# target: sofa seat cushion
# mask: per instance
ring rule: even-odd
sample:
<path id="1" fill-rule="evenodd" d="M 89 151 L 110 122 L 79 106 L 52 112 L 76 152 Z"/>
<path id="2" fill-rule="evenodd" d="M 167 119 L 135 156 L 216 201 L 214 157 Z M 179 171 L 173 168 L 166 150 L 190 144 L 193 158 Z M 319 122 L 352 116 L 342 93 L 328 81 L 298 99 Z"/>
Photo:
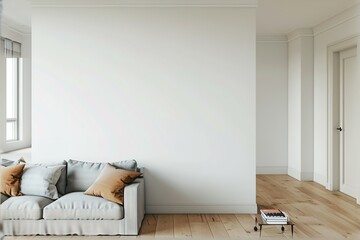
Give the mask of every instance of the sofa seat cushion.
<path id="1" fill-rule="evenodd" d="M 3 220 L 38 220 L 42 218 L 43 212 L 44 207 L 48 205 L 54 201 L 45 197 L 37 196 L 17 196 L 15 197 L 11 197 L 3 202 L 1 205 L 1 216 Z"/>
<path id="2" fill-rule="evenodd" d="M 99 197 L 92 196 L 86 195 L 82 192 L 73 192 L 65 195 L 46 207 L 43 215 L 44 219 L 51 220 L 114 220 L 118 220 L 122 219 L 124 215 L 122 206 L 118 204 Z"/>

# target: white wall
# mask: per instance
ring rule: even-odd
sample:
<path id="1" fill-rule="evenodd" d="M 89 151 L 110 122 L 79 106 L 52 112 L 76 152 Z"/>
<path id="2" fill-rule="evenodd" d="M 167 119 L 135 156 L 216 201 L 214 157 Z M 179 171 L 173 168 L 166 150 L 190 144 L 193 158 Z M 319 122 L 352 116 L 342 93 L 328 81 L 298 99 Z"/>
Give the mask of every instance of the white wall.
<path id="1" fill-rule="evenodd" d="M 288 85 L 287 81 L 288 77 L 288 45 L 286 36 L 259 36 L 257 40 L 257 89 L 256 93 L 257 119 L 256 129 L 257 135 L 256 140 L 257 174 L 287 174 L 288 158 L 287 146 L 288 136 Z"/>
<path id="2" fill-rule="evenodd" d="M 301 180 L 313 180 L 314 170 L 314 103 L 314 40 L 313 36 L 306 36 L 302 37 L 302 41 L 301 76 L 301 112 L 302 110 L 301 119 L 301 151 Z"/>
<path id="3" fill-rule="evenodd" d="M 299 29 L 289 35 L 289 65 L 288 88 L 288 99 L 289 97 L 288 109 L 289 113 L 288 118 L 288 146 L 289 150 L 288 155 L 288 174 L 291 176 L 300 180 L 313 180 L 313 167 L 314 165 L 313 156 L 313 98 L 314 94 L 313 89 L 313 77 L 314 73 L 313 52 L 313 34 L 311 29 Z"/>
<path id="4" fill-rule="evenodd" d="M 299 37 L 289 42 L 289 46 L 288 57 L 289 60 L 288 65 L 289 68 L 288 73 L 288 170 L 290 175 L 300 180 L 301 166 L 301 41 Z"/>
<path id="5" fill-rule="evenodd" d="M 31 146 L 31 35 L 22 33 L 17 31 L 16 30 L 5 25 L 1 25 L 1 36 L 21 43 L 22 48 L 23 68 L 23 84 L 22 91 L 23 89 L 22 102 L 22 109 L 20 109 L 20 119 L 22 128 L 20 137 L 20 141 L 10 142 L 6 142 L 6 130 L 5 125 L 6 114 L 5 75 L 5 63 L 3 57 L 0 66 L 0 111 L 0 153 L 6 152 Z"/>
<path id="6" fill-rule="evenodd" d="M 132 158 L 137 159 L 140 165 L 146 167 L 146 207 L 148 212 L 256 212 L 255 174 L 256 160 L 256 117 L 255 53 L 256 45 L 255 8 L 220 8 L 216 7 L 172 8 L 86 8 L 82 7 L 54 8 L 34 8 L 32 21 L 33 51 L 33 145 L 32 157 L 34 161 L 48 161 L 72 158 L 87 161 L 113 161 Z"/>
<path id="7" fill-rule="evenodd" d="M 357 73 L 357 77 L 359 80 L 360 76 L 360 38 L 358 35 L 357 40 L 357 66 L 358 64 Z M 358 184 L 358 195 L 356 201 L 357 199 L 357 204 L 360 204 L 360 184 Z M 357 116 L 357 120 L 360 121 L 360 116 L 359 111 L 358 109 Z M 358 136 L 360 136 L 360 131 L 359 133 L 360 127 L 358 124 L 357 128 Z M 360 27 L 360 19 L 358 19 L 358 24 L 357 22 L 358 30 Z M 357 169 L 360 169 L 360 163 L 358 160 L 357 165 Z M 358 81 L 357 80 L 357 84 L 358 90 L 360 87 L 360 82 Z M 358 183 L 360 183 L 360 176 L 358 173 Z M 357 155 L 358 153 L 358 157 L 360 152 L 358 148 Z M 360 100 L 360 95 L 357 95 L 358 99 Z M 360 11 L 359 12 L 360 14 Z"/>
<path id="8" fill-rule="evenodd" d="M 315 33 L 314 42 L 314 180 L 323 185 L 327 185 L 327 112 L 328 103 L 327 100 L 327 91 L 328 87 L 327 80 L 327 55 L 328 47 L 332 45 L 353 37 L 359 38 L 360 30 L 360 6 L 358 5 L 329 20 L 314 28 L 314 35 Z"/>

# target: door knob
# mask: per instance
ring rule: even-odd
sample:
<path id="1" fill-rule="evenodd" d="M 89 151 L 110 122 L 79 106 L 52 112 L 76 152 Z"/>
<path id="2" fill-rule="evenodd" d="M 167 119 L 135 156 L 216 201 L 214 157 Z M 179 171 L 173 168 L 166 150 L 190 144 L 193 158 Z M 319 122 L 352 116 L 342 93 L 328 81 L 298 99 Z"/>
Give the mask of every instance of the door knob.
<path id="1" fill-rule="evenodd" d="M 340 127 L 337 128 L 338 131 L 342 131 L 343 129 Z"/>

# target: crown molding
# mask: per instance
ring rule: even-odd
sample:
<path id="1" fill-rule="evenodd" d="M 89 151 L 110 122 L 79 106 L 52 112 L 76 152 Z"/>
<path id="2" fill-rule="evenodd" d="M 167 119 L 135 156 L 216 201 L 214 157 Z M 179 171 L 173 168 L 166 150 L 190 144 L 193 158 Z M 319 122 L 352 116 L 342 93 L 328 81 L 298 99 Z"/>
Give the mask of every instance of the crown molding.
<path id="1" fill-rule="evenodd" d="M 30 35 L 31 33 L 31 28 L 28 26 L 19 24 L 16 22 L 5 16 L 2 16 L 0 22 L 2 27 L 5 27 L 14 32 L 18 34 L 25 35 Z"/>
<path id="2" fill-rule="evenodd" d="M 287 43 L 288 41 L 288 39 L 286 35 L 257 35 L 256 40 L 257 42 L 272 43 Z"/>
<path id="3" fill-rule="evenodd" d="M 333 17 L 325 21 L 314 27 L 314 34 L 315 36 L 322 33 L 334 28 L 338 26 L 354 19 L 358 17 L 360 17 L 360 0 L 358 0 L 349 8 L 340 13 Z"/>
<path id="4" fill-rule="evenodd" d="M 313 29 L 308 28 L 310 29 L 305 28 L 307 29 L 298 29 L 288 34 L 288 42 L 295 40 L 299 38 L 308 37 L 312 37 L 314 36 Z"/>
<path id="5" fill-rule="evenodd" d="M 257 0 L 29 0 L 33 7 L 257 7 Z"/>

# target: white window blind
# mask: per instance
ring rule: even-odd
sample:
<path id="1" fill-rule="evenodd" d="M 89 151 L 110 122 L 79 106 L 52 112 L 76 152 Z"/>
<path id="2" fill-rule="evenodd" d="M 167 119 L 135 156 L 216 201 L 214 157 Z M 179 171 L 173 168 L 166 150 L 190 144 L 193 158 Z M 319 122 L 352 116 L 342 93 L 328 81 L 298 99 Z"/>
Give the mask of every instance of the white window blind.
<path id="1" fill-rule="evenodd" d="M 6 38 L 4 38 L 2 39 L 4 48 L 4 53 L 6 58 L 20 58 L 21 56 L 21 44 L 19 43 Z"/>

